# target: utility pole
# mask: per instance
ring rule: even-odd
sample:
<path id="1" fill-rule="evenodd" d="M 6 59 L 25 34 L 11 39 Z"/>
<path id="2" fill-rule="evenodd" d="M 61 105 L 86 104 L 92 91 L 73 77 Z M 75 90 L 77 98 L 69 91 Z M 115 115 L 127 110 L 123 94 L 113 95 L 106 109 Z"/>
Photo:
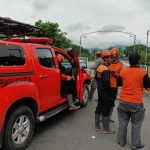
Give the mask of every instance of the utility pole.
<path id="1" fill-rule="evenodd" d="M 79 53 L 80 58 L 82 54 L 82 38 L 86 38 L 86 36 L 84 36 L 85 34 L 81 35 L 80 36 L 80 40 L 79 44 L 80 42 Z"/>
<path id="2" fill-rule="evenodd" d="M 130 34 L 128 35 L 134 39 L 134 43 L 133 52 L 135 52 L 136 39 L 136 35 L 132 34 Z"/>
<path id="3" fill-rule="evenodd" d="M 82 34 L 80 37 L 80 44 L 79 55 L 81 58 L 81 46 Z"/>
<path id="4" fill-rule="evenodd" d="M 135 53 L 135 49 L 136 41 L 136 35 L 134 35 L 134 51 Z"/>
<path id="5" fill-rule="evenodd" d="M 147 39 L 146 46 L 145 59 L 145 65 L 147 71 L 146 63 L 147 65 L 147 57 L 148 45 L 149 32 L 149 30 L 147 30 Z"/>
<path id="6" fill-rule="evenodd" d="M 140 48 L 140 42 L 139 40 L 138 50 L 138 54 L 139 54 Z"/>

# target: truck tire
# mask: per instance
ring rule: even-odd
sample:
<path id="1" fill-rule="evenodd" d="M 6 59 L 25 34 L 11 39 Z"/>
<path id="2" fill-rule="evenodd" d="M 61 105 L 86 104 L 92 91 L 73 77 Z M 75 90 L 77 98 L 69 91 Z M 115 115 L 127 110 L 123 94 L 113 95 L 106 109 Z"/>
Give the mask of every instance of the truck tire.
<path id="1" fill-rule="evenodd" d="M 34 115 L 32 111 L 29 107 L 25 106 L 21 106 L 16 109 L 13 110 L 7 119 L 6 126 L 5 125 L 4 142 L 4 148 L 7 150 L 23 150 L 27 148 L 30 143 L 34 131 L 35 121 Z"/>
<path id="2" fill-rule="evenodd" d="M 83 89 L 83 93 L 81 106 L 84 107 L 87 105 L 89 97 L 89 89 L 87 84 L 85 84 Z"/>

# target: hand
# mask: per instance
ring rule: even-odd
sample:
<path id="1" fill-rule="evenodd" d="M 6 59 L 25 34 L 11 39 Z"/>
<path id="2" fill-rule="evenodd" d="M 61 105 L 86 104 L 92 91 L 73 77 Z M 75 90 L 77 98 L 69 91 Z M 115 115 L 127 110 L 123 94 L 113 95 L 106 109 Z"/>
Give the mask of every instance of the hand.
<path id="1" fill-rule="evenodd" d="M 118 75 L 115 71 L 111 71 L 111 75 L 117 78 L 118 76 Z"/>
<path id="2" fill-rule="evenodd" d="M 70 76 L 70 80 L 74 80 L 73 76 Z"/>

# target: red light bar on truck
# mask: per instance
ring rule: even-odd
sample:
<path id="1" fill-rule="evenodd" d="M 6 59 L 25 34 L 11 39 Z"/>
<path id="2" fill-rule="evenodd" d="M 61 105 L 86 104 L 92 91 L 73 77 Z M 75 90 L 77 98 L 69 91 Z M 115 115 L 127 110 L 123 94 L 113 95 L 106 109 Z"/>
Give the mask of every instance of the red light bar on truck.
<path id="1" fill-rule="evenodd" d="M 53 39 L 47 38 L 24 38 L 26 39 L 22 38 L 11 38 L 7 40 L 9 41 L 16 42 L 27 43 L 31 43 L 44 44 L 52 44 L 53 43 Z"/>

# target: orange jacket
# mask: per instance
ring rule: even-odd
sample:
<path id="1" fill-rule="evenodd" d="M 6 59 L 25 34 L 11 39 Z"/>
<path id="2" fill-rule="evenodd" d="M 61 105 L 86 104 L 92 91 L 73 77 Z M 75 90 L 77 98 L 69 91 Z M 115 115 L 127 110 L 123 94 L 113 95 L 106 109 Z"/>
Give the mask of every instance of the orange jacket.
<path id="1" fill-rule="evenodd" d="M 116 88 L 117 88 L 117 77 L 118 77 L 120 73 L 123 68 L 123 63 L 119 61 L 115 63 L 112 63 L 109 67 L 109 68 L 111 72 L 110 80 L 111 84 L 111 87 Z"/>
<path id="2" fill-rule="evenodd" d="M 73 77 L 67 74 L 69 74 L 69 73 L 65 67 L 60 64 L 59 63 L 59 67 L 61 75 L 61 80 L 68 81 L 74 80 L 73 79 Z"/>
<path id="3" fill-rule="evenodd" d="M 99 67 L 97 69 L 97 78 L 98 90 L 102 91 L 100 93 L 103 95 L 105 95 L 105 97 L 109 95 L 110 91 L 110 71 L 106 65 L 102 64 L 103 65 L 99 65 Z"/>
<path id="4" fill-rule="evenodd" d="M 150 80 L 149 78 L 146 70 L 138 67 L 130 67 L 121 71 L 120 76 L 118 80 L 119 85 L 123 85 L 122 86 L 120 97 L 120 101 L 121 100 L 125 102 L 134 103 L 143 103 L 142 97 L 143 93 L 143 89 L 144 87 L 147 88 L 150 86 Z"/>

